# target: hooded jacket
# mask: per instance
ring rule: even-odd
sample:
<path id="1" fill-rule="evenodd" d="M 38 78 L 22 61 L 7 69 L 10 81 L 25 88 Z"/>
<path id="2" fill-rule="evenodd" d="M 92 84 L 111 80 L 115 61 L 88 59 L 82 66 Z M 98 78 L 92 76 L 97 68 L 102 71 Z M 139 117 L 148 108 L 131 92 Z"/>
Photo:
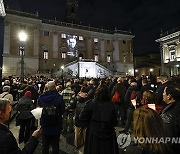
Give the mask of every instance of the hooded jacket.
<path id="1" fill-rule="evenodd" d="M 43 93 L 43 94 L 39 96 L 38 101 L 38 103 L 40 107 L 44 107 L 45 105 L 45 104 L 49 103 L 53 103 L 59 110 L 59 120 L 57 121 L 57 125 L 52 127 L 47 127 L 46 125 L 46 127 L 42 125 L 42 134 L 47 135 L 55 135 L 60 133 L 62 129 L 62 116 L 64 112 L 65 106 L 63 99 L 63 97 L 55 90 L 51 90 L 53 91 L 47 91 Z"/>

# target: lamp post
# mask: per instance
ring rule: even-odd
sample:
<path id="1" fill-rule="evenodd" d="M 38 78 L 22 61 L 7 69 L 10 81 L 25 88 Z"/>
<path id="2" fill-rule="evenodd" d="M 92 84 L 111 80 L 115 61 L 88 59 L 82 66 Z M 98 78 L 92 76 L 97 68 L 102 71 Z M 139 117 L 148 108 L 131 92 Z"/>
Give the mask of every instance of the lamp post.
<path id="1" fill-rule="evenodd" d="M 24 31 L 20 31 L 22 32 L 19 32 L 19 36 L 18 34 L 20 43 L 19 49 L 19 53 L 21 57 L 21 72 L 20 76 L 21 78 L 21 82 L 24 81 L 24 58 L 25 48 L 25 44 L 27 39 L 27 35 Z"/>
<path id="2" fill-rule="evenodd" d="M 63 79 L 64 67 L 64 65 L 61 66 L 62 74 L 62 79 Z"/>
<path id="3" fill-rule="evenodd" d="M 5 7 L 4 9 L 4 4 L 3 0 L 0 0 L 0 28 L 1 26 L 0 31 L 0 35 L 1 33 L 0 38 L 0 44 L 4 44 L 4 17 L 6 16 Z M 0 86 L 1 84 L 2 75 L 3 65 L 3 55 L 2 57 L 3 53 L 3 46 L 0 45 Z"/>
<path id="4" fill-rule="evenodd" d="M 151 77 L 153 72 L 153 70 L 154 69 L 150 68 L 150 72 L 149 76 Z"/>

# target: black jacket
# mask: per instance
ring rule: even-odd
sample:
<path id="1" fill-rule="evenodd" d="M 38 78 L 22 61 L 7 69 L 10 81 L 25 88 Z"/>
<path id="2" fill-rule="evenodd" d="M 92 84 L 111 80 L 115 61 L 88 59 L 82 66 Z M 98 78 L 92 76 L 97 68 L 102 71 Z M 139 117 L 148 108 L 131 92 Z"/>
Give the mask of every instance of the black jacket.
<path id="1" fill-rule="evenodd" d="M 177 100 L 177 101 L 173 103 L 168 105 L 167 107 L 163 109 L 161 116 L 161 117 L 165 123 L 169 130 L 171 136 L 176 137 L 180 137 L 180 100 Z M 179 144 L 175 144 L 174 147 L 175 150 L 176 148 L 176 151 L 180 152 L 180 148 Z"/>
<path id="2" fill-rule="evenodd" d="M 116 134 L 114 128 L 118 123 L 116 116 L 116 112 L 113 104 L 109 102 L 100 102 L 96 100 L 92 100 L 94 101 L 87 103 L 80 115 L 80 120 L 85 121 L 89 121 L 89 125 L 87 129 L 87 131 L 85 143 L 84 154 L 118 154 L 118 148 Z"/>
<path id="3" fill-rule="evenodd" d="M 34 105 L 32 101 L 29 97 L 23 96 L 19 101 L 17 106 L 17 110 L 20 111 L 19 119 L 29 119 L 33 117 L 33 116 L 31 112 L 31 111 L 34 107 Z"/>
<path id="4" fill-rule="evenodd" d="M 82 121 L 79 120 L 79 116 L 81 112 L 86 104 L 88 94 L 86 93 L 84 93 L 80 92 L 76 97 L 76 102 L 77 100 L 76 104 L 75 115 L 75 126 L 78 127 L 86 127 L 87 125 L 87 124 L 82 122 Z"/>
<path id="5" fill-rule="evenodd" d="M 30 154 L 34 154 L 33 153 L 36 148 L 38 144 L 38 140 L 34 137 L 31 137 L 29 141 L 26 145 L 24 149 L 22 149 L 22 152 L 19 148 L 15 138 L 11 132 L 5 125 L 1 124 L 0 125 L 0 154 L 28 154 L 26 153 Z"/>

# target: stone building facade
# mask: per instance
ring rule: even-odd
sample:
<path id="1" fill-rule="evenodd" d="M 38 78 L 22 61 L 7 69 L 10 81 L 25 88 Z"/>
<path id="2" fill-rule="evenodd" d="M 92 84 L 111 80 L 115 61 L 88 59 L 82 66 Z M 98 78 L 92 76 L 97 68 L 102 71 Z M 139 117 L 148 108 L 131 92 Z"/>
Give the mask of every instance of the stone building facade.
<path id="1" fill-rule="evenodd" d="M 50 74 L 53 76 L 60 70 L 62 65 L 65 65 L 76 60 L 89 59 L 87 60 L 95 61 L 110 70 L 116 74 L 127 74 L 133 75 L 133 65 L 132 40 L 134 36 L 129 32 L 121 31 L 118 30 L 112 31 L 90 27 L 88 26 L 77 25 L 72 23 L 66 23 L 53 20 L 40 19 L 38 15 L 15 11 L 11 10 L 7 10 L 7 14 L 4 20 L 5 25 L 4 30 L 4 37 L 3 60 L 3 76 L 14 75 L 20 76 L 22 66 L 21 57 L 21 48 L 24 47 L 24 73 L 27 77 L 28 75 L 41 74 Z M 25 43 L 19 42 L 18 33 L 23 30 L 27 35 L 27 39 Z"/>
<path id="2" fill-rule="evenodd" d="M 139 55 L 134 56 L 134 64 L 135 72 L 135 76 L 140 76 L 144 75 L 145 76 L 156 75 L 156 76 L 160 75 L 161 59 L 160 53 L 156 52 L 149 52 Z"/>
<path id="3" fill-rule="evenodd" d="M 159 39 L 158 39 L 155 41 L 160 43 L 161 57 L 161 70 L 162 74 L 171 75 L 169 76 L 178 75 L 180 74 L 180 27 L 178 27 L 176 28 L 166 32 L 162 33 Z"/>

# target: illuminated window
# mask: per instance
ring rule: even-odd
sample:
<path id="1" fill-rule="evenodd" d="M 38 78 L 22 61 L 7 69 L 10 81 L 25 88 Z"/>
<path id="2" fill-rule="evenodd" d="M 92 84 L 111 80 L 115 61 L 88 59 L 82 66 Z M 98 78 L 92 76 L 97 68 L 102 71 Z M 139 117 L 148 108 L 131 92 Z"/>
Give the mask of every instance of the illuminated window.
<path id="1" fill-rule="evenodd" d="M 22 56 L 22 54 L 25 55 L 25 54 L 24 50 L 25 52 L 25 47 L 21 46 L 19 48 L 19 56 Z"/>
<path id="2" fill-rule="evenodd" d="M 95 61 L 98 62 L 98 55 L 96 53 L 95 57 Z"/>
<path id="3" fill-rule="evenodd" d="M 170 61 L 174 61 L 176 59 L 175 50 L 171 50 L 170 53 Z"/>
<path id="4" fill-rule="evenodd" d="M 43 57 L 44 59 L 48 59 L 48 50 L 44 50 Z"/>
<path id="5" fill-rule="evenodd" d="M 66 38 L 66 34 L 61 34 L 62 39 L 63 38 Z"/>
<path id="6" fill-rule="evenodd" d="M 94 42 L 97 43 L 98 42 L 98 38 L 94 38 Z"/>
<path id="7" fill-rule="evenodd" d="M 83 40 L 83 36 L 79 36 L 79 40 Z"/>
<path id="8" fill-rule="evenodd" d="M 110 63 L 111 62 L 111 58 L 109 54 L 107 57 L 107 62 Z"/>
<path id="9" fill-rule="evenodd" d="M 49 36 L 49 31 L 44 31 L 43 34 L 45 36 Z"/>
<path id="10" fill-rule="evenodd" d="M 62 52 L 62 59 L 65 59 L 66 57 L 66 53 L 64 52 Z"/>

